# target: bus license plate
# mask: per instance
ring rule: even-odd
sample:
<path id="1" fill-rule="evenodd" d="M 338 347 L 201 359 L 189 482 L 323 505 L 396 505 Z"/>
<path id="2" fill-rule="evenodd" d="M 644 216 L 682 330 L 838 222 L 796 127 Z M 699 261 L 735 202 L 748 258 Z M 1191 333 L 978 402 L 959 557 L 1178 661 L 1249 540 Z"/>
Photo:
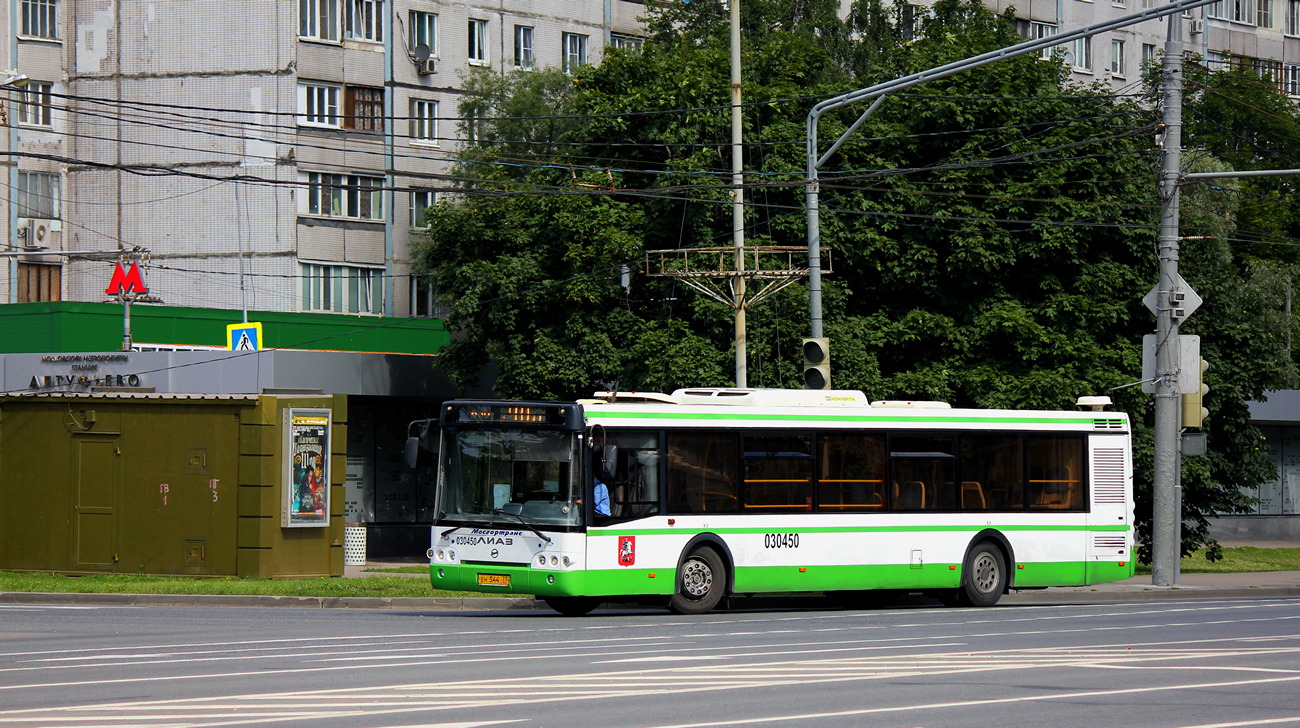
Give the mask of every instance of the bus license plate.
<path id="1" fill-rule="evenodd" d="M 478 576 L 478 585 L 493 586 L 510 587 L 510 575 L 506 574 L 490 574 L 480 573 Z"/>

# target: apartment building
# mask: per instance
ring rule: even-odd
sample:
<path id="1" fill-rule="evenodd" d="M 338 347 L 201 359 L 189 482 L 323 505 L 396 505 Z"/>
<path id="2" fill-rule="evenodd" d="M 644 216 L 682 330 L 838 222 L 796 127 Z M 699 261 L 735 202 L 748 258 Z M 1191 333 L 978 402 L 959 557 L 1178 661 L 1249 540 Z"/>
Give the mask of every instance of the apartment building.
<path id="1" fill-rule="evenodd" d="M 407 244 L 439 190 L 449 187 L 449 160 L 461 143 L 456 109 L 461 78 L 471 68 L 507 69 L 597 63 L 609 44 L 636 43 L 642 4 L 625 0 L 450 2 L 434 0 L 204 0 L 182 3 L 126 3 L 103 0 L 8 0 L 3 18 L 8 57 L 8 199 L 9 248 L 0 277 L 5 302 L 102 301 L 119 250 L 147 254 L 147 287 L 161 305 L 406 317 L 430 315 L 429 300 L 412 277 Z"/>
<path id="2" fill-rule="evenodd" d="M 1185 48 L 1200 55 L 1213 67 L 1221 67 L 1230 57 L 1236 62 L 1252 64 L 1264 77 L 1274 81 L 1283 92 L 1300 99 L 1300 0 L 1222 0 L 1184 14 L 1183 39 Z M 1163 17 L 1072 42 L 1061 48 L 1076 81 L 1103 81 L 1118 89 L 1136 88 L 1142 67 L 1162 54 L 1167 34 L 1167 22 Z M 1158 0 L 993 0 L 988 7 L 1000 13 L 1013 8 L 1019 31 L 1027 39 L 1042 38 L 1159 5 Z"/>
<path id="3" fill-rule="evenodd" d="M 459 392 L 431 364 L 448 337 L 412 271 L 409 244 L 438 193 L 451 187 L 452 159 L 462 143 L 457 109 L 463 74 L 473 68 L 507 69 L 598 63 L 608 45 L 637 44 L 642 4 L 625 0 L 442 2 L 438 0 L 190 0 L 186 2 L 129 2 L 102 0 L 5 0 L 0 18 L 6 56 L 0 72 L 7 239 L 0 262 L 0 392 L 44 396 L 158 396 L 278 394 L 335 395 L 334 422 L 346 424 L 346 447 L 333 482 L 344 508 L 330 520 L 369 523 L 372 553 L 424 553 L 431 495 L 427 480 L 404 468 L 399 457 L 408 425 Z M 264 324 L 256 352 L 174 351 L 225 348 L 227 328 L 243 320 Z M 119 285 L 136 299 L 132 306 L 118 305 L 105 291 Z M 183 463 L 184 453 L 158 453 L 166 462 Z M 139 270 L 146 295 L 129 287 Z M 132 478 L 122 489 L 146 487 Z"/>

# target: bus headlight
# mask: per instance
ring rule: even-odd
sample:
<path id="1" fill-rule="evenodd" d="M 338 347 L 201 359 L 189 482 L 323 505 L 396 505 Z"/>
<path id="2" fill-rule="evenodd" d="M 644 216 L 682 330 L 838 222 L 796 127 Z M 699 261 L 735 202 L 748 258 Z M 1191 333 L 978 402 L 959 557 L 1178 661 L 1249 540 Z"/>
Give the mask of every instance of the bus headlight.
<path id="1" fill-rule="evenodd" d="M 550 562 L 552 566 L 557 566 L 559 562 L 559 558 L 553 555 L 550 559 Z"/>
<path id="2" fill-rule="evenodd" d="M 544 554 L 538 556 L 538 566 L 545 566 L 546 562 L 546 558 Z"/>
<path id="3" fill-rule="evenodd" d="M 442 561 L 446 561 L 446 551 L 443 549 L 437 549 L 436 556 L 437 560 Z"/>
<path id="4" fill-rule="evenodd" d="M 454 550 L 448 550 L 448 560 L 454 562 L 456 561 L 456 554 Z"/>
<path id="5" fill-rule="evenodd" d="M 566 555 L 566 556 L 563 557 L 563 563 L 565 567 L 569 567 L 572 563 L 570 557 Z"/>

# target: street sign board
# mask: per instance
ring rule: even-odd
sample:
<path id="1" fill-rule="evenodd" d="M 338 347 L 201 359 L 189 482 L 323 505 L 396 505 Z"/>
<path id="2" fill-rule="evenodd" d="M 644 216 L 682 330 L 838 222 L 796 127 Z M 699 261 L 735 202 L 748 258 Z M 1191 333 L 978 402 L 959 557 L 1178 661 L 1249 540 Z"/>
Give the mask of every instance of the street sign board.
<path id="1" fill-rule="evenodd" d="M 1178 358 L 1175 364 L 1178 373 L 1176 382 L 1178 394 L 1193 394 L 1199 392 L 1200 337 L 1195 335 L 1179 335 L 1179 343 Z M 1142 381 L 1142 391 L 1153 394 L 1156 390 L 1154 380 L 1156 376 L 1156 334 L 1147 334 L 1143 338 Z"/>
<path id="2" fill-rule="evenodd" d="M 238 324 L 227 325 L 227 349 L 237 351 L 256 351 L 261 349 L 263 345 L 262 326 L 261 322 L 247 322 Z"/>
<path id="3" fill-rule="evenodd" d="M 1170 304 L 1173 310 L 1173 317 L 1176 321 L 1180 322 L 1191 316 L 1193 312 L 1199 308 L 1203 300 L 1182 277 L 1175 274 L 1172 288 L 1170 294 Z M 1158 306 L 1159 286 L 1157 285 L 1143 298 L 1143 302 L 1150 311 L 1158 318 L 1159 314 Z"/>

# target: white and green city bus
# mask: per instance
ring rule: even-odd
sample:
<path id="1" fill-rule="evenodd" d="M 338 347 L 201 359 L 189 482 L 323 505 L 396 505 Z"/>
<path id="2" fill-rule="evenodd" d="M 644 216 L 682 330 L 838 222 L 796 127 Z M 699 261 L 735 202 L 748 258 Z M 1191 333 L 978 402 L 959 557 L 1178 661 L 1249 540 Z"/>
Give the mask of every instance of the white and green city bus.
<path id="1" fill-rule="evenodd" d="M 968 605 L 991 606 L 1009 589 L 1090 584 L 1127 578 L 1134 574 L 1131 442 L 1127 415 L 1100 410 L 1106 398 L 1081 398 L 1082 411 L 958 410 L 938 402 L 868 402 L 860 391 L 698 389 L 663 394 L 605 393 L 577 402 L 449 401 L 441 408 L 436 518 L 430 551 L 432 585 L 440 589 L 536 595 L 561 614 L 585 614 L 604 601 L 662 599 L 675 613 L 706 613 L 728 595 L 825 592 L 859 594 L 888 590 L 922 591 Z"/>

